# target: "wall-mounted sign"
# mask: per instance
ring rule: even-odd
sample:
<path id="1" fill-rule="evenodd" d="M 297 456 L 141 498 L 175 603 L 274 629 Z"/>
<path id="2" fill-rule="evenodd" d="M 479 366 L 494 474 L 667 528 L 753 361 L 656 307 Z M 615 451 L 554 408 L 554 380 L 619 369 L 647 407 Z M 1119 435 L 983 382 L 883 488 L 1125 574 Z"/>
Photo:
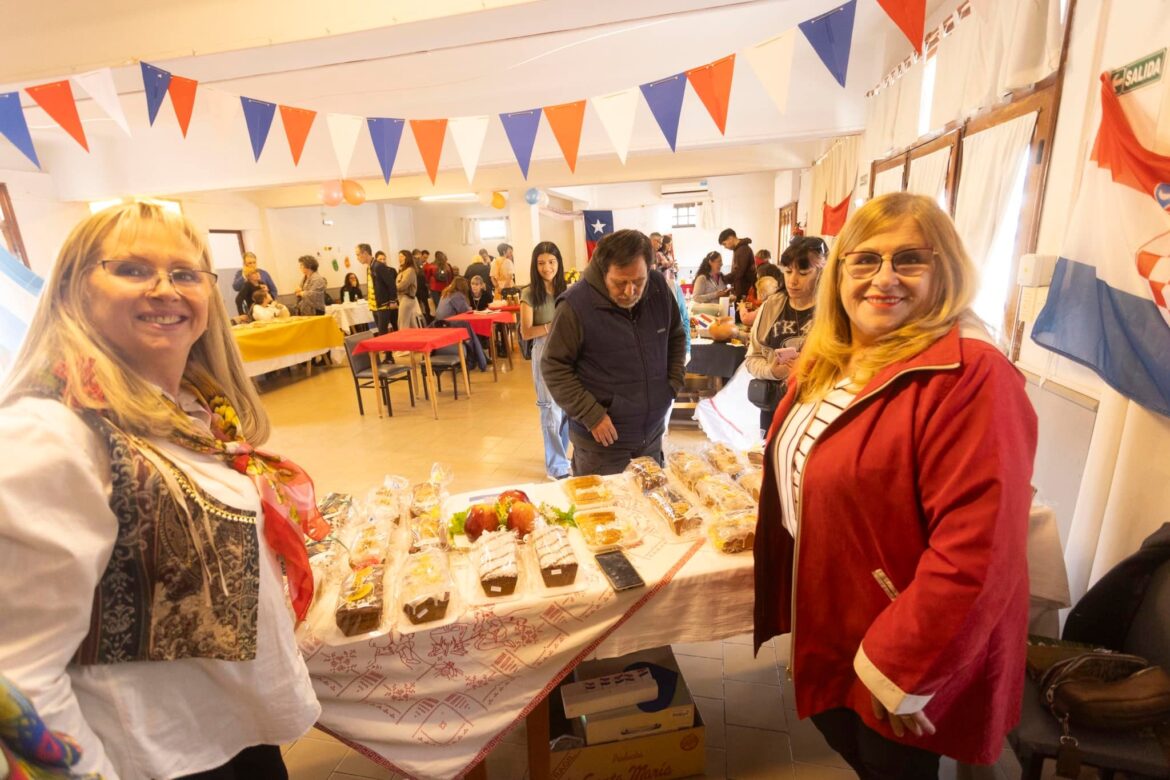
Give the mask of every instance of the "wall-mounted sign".
<path id="1" fill-rule="evenodd" d="M 1166 49 L 1164 48 L 1159 51 L 1111 72 L 1111 77 L 1115 93 L 1121 95 L 1160 80 L 1165 65 Z"/>

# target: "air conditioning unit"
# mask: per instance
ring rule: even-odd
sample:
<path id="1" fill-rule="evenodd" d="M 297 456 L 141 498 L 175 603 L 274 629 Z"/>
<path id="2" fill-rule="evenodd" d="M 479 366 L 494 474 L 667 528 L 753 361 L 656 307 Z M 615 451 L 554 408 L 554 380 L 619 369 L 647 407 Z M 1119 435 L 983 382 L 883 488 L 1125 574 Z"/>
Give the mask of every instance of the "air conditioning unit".
<path id="1" fill-rule="evenodd" d="M 684 182 L 671 182 L 662 184 L 660 191 L 662 197 L 681 197 L 701 195 L 706 195 L 709 191 L 707 180 Z"/>

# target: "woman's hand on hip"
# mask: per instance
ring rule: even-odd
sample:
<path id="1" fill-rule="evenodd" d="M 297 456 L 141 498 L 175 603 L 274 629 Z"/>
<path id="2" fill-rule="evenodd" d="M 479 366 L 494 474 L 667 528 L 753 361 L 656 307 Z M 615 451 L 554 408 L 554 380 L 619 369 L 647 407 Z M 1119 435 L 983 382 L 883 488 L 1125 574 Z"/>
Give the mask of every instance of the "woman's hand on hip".
<path id="1" fill-rule="evenodd" d="M 927 717 L 923 711 L 905 715 L 891 714 L 879 700 L 871 694 L 871 702 L 875 716 L 880 720 L 889 720 L 892 729 L 896 736 L 901 737 L 908 731 L 915 736 L 920 737 L 924 735 L 933 735 L 937 732 L 934 725 Z"/>

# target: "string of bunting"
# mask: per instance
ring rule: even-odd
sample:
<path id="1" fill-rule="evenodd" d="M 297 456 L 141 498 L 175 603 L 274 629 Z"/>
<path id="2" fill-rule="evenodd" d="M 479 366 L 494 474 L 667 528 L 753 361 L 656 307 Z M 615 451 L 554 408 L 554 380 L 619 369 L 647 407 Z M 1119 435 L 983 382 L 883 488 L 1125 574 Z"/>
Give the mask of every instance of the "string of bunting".
<path id="1" fill-rule="evenodd" d="M 746 60 L 781 113 L 786 112 L 796 33 L 798 28 L 834 79 L 844 88 L 847 78 L 857 0 L 848 1 L 779 35 L 736 54 L 640 86 L 593 98 L 498 115 L 522 174 L 527 179 L 536 136 L 543 116 L 551 129 L 570 171 L 575 171 L 587 101 L 592 106 L 621 163 L 627 162 L 639 94 L 644 99 L 671 150 L 676 152 L 680 115 L 688 83 L 721 133 L 725 133 L 736 62 Z M 88 152 L 88 143 L 77 111 L 72 85 L 83 91 L 129 135 L 129 128 L 108 68 L 25 89 L 29 96 Z M 430 179 L 436 181 L 444 140 L 449 130 L 469 182 L 473 180 L 490 120 L 489 115 L 435 119 L 409 119 L 410 128 Z M 384 179 L 388 185 L 407 119 L 326 114 L 326 124 L 342 179 L 346 178 L 362 127 L 367 127 Z M 255 161 L 262 155 L 278 108 L 293 164 L 297 166 L 318 114 L 312 110 L 240 96 L 239 100 Z M 141 70 L 151 126 L 168 96 L 184 139 L 188 131 L 200 86 L 197 82 L 142 61 Z M 40 165 L 17 92 L 0 93 L 0 133 L 39 168 Z M 919 52 L 922 48 L 926 0 L 875 0 Z"/>

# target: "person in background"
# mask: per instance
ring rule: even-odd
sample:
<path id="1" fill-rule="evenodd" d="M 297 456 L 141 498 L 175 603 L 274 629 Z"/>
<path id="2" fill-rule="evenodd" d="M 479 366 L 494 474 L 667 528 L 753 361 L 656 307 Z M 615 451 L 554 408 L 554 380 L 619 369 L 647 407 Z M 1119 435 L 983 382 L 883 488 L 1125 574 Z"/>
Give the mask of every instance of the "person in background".
<path id="1" fill-rule="evenodd" d="M 692 294 L 692 301 L 699 303 L 717 302 L 720 298 L 729 294 L 729 287 L 724 280 L 721 273 L 722 261 L 722 255 L 715 250 L 706 255 L 701 262 L 693 283 Z"/>
<path id="2" fill-rule="evenodd" d="M 741 300 L 745 298 L 754 285 L 756 277 L 755 270 L 756 263 L 750 243 L 750 238 L 739 239 L 734 230 L 729 228 L 722 231 L 719 236 L 719 243 L 726 248 L 733 251 L 733 255 L 728 280 L 734 300 Z"/>
<path id="3" fill-rule="evenodd" d="M 492 299 L 491 294 L 485 282 L 483 277 L 477 274 L 471 277 L 469 283 L 469 302 L 473 310 L 478 311 L 482 311 L 487 310 Z"/>
<path id="4" fill-rule="evenodd" d="M 443 251 L 436 251 L 435 256 L 435 262 L 430 264 L 431 270 L 429 278 L 429 285 L 431 297 L 436 309 L 435 318 L 439 318 L 437 311 L 439 298 L 458 274 L 457 268 L 450 264 L 446 255 Z"/>
<path id="5" fill-rule="evenodd" d="M 253 268 L 248 274 L 243 284 L 239 287 L 235 302 L 238 314 L 248 315 L 250 311 L 254 294 L 262 289 L 270 292 L 262 280 L 263 275 L 260 270 Z"/>
<path id="6" fill-rule="evenodd" d="M 786 388 L 786 384 L 812 325 L 815 311 L 817 287 L 826 259 L 820 251 L 824 244 L 817 239 L 812 238 L 793 243 L 782 254 L 779 269 L 783 282 L 783 291 L 763 302 L 756 312 L 744 362 L 748 372 L 757 379 L 776 383 L 773 403 L 761 408 L 761 429 L 766 431 L 771 423 L 773 414 Z M 777 268 L 769 265 L 760 270 Z"/>
<path id="7" fill-rule="evenodd" d="M 541 362 L 551 330 L 557 298 L 566 291 L 563 259 L 559 249 L 554 242 L 541 242 L 534 247 L 531 260 L 530 277 L 532 281 L 521 293 L 520 316 L 520 337 L 532 340 L 531 353 L 532 371 L 544 445 L 546 475 L 553 480 L 568 477 L 571 468 L 568 456 L 568 418 L 554 400 L 545 382 L 541 368 Z"/>
<path id="8" fill-rule="evenodd" d="M 490 254 L 485 248 L 478 249 L 478 255 L 483 262 L 490 264 L 494 258 Z"/>
<path id="9" fill-rule="evenodd" d="M 308 316 L 323 315 L 325 311 L 325 295 L 327 287 L 327 283 L 323 276 L 318 273 L 319 263 L 316 257 L 309 255 L 304 255 L 297 260 L 303 277 L 302 281 L 295 291 L 297 297 L 296 312 L 299 316 Z"/>
<path id="10" fill-rule="evenodd" d="M 513 247 L 506 243 L 500 243 L 497 248 L 498 256 L 492 263 L 490 276 L 495 296 L 501 299 L 505 294 L 505 290 L 515 287 L 515 274 L 513 256 Z"/>
<path id="11" fill-rule="evenodd" d="M 433 318 L 427 271 L 427 267 L 430 263 L 430 251 L 423 249 L 415 249 L 412 254 L 415 271 L 418 277 L 416 287 L 416 299 L 425 325 L 431 322 Z"/>
<path id="12" fill-rule="evenodd" d="M 386 263 L 387 258 L 385 252 L 379 250 L 375 255 L 370 254 L 370 245 L 363 243 L 356 246 L 355 253 L 360 263 L 365 266 L 367 271 L 366 288 L 366 301 L 374 319 L 377 333 L 382 335 L 398 328 L 398 313 L 397 271 Z"/>
<path id="13" fill-rule="evenodd" d="M 570 440 L 574 446 L 572 468 L 574 475 L 619 473 L 634 457 L 650 456 L 662 463 L 662 441 L 667 413 L 683 385 L 686 341 L 680 311 L 663 275 L 649 269 L 650 241 L 637 230 L 620 230 L 602 237 L 580 281 L 560 296 L 540 369 L 553 400 L 570 417 Z"/>
<path id="14" fill-rule="evenodd" d="M 653 258 L 652 264 L 654 270 L 660 270 L 659 267 L 661 256 L 662 234 L 658 232 L 652 232 L 649 236 L 651 244 L 651 251 Z"/>
<path id="15" fill-rule="evenodd" d="M 355 302 L 365 300 L 367 296 L 360 286 L 356 273 L 350 272 L 346 274 L 343 285 L 340 289 L 339 294 L 339 303 Z"/>
<path id="16" fill-rule="evenodd" d="M 761 295 L 760 290 L 769 289 L 769 295 L 775 291 L 783 288 L 783 276 L 779 268 L 771 264 L 759 267 L 756 284 L 750 292 L 748 298 L 737 305 L 741 322 L 750 327 L 755 321 L 759 308 L 765 296 Z M 760 282 L 769 277 L 776 282 L 775 287 L 767 286 L 761 288 Z"/>
<path id="17" fill-rule="evenodd" d="M 1005 736 L 1019 720 L 1024 681 L 1029 589 L 1026 553 L 1038 424 L 1021 375 L 997 347 L 970 309 L 978 288 L 977 273 L 950 218 L 930 197 L 894 192 L 872 199 L 853 213 L 837 237 L 821 277 L 816 315 L 768 435 L 755 544 L 755 647 L 778 634 L 792 632 L 791 664 L 797 714 L 811 719 L 826 740 L 861 777 L 936 778 L 941 754 L 965 763 L 992 764 L 1000 757 Z"/>
<path id="18" fill-rule="evenodd" d="M 237 270 L 232 283 L 233 290 L 239 291 L 247 279 L 252 270 L 259 270 L 261 276 L 261 280 L 267 287 L 269 292 L 275 297 L 279 295 L 275 284 L 268 272 L 262 269 L 258 269 L 258 263 L 256 255 L 249 251 L 244 253 L 242 258 L 243 266 L 241 269 Z"/>
<path id="19" fill-rule="evenodd" d="M 455 315 L 471 311 L 469 299 L 470 293 L 470 284 L 465 278 L 456 276 L 443 292 L 436 307 L 435 322 L 442 322 Z M 480 341 L 469 323 L 458 321 L 450 324 L 454 327 L 466 328 L 470 337 L 464 342 L 468 358 L 476 363 L 481 372 L 487 369 L 488 362 Z M 452 345 L 435 350 L 440 354 L 458 354 L 458 345 Z"/>
<path id="20" fill-rule="evenodd" d="M 399 255 L 399 266 L 396 279 L 396 288 L 399 304 L 397 325 L 398 329 L 424 327 L 425 323 L 417 297 L 418 281 L 418 275 L 415 267 L 413 255 L 409 250 L 400 250 Z"/>
<path id="21" fill-rule="evenodd" d="M 491 259 L 485 250 L 481 249 L 479 254 L 474 257 L 464 273 L 465 278 L 471 281 L 477 276 L 481 278 L 481 282 L 485 285 L 489 302 L 493 294 L 493 289 L 491 283 Z"/>
<path id="22" fill-rule="evenodd" d="M 770 251 L 766 249 L 762 249 L 755 255 L 755 262 L 757 269 L 757 274 L 759 268 L 762 266 L 771 264 L 772 255 Z"/>
<path id="23" fill-rule="evenodd" d="M 176 778 L 204 772 L 213 777 L 288 778 L 279 748 L 310 730 L 322 711 L 294 637 L 294 614 L 302 620 L 313 597 L 313 581 L 303 542 L 306 533 L 321 539 L 329 532 L 315 505 L 312 482 L 296 464 L 257 449 L 269 436 L 269 420 L 235 346 L 202 229 L 154 204 L 134 202 L 99 211 L 78 224 L 63 244 L 12 372 L 0 389 L 0 438 L 22 454 L 0 469 L 0 606 L 0 668 L 36 707 L 50 730 L 73 736 L 83 752 L 72 777 L 98 773 L 107 778 Z"/>
<path id="24" fill-rule="evenodd" d="M 274 300 L 268 292 L 262 289 L 256 291 L 253 295 L 253 305 L 250 312 L 251 321 L 258 322 L 270 321 L 277 319 L 287 319 L 292 315 L 285 305 Z"/>

